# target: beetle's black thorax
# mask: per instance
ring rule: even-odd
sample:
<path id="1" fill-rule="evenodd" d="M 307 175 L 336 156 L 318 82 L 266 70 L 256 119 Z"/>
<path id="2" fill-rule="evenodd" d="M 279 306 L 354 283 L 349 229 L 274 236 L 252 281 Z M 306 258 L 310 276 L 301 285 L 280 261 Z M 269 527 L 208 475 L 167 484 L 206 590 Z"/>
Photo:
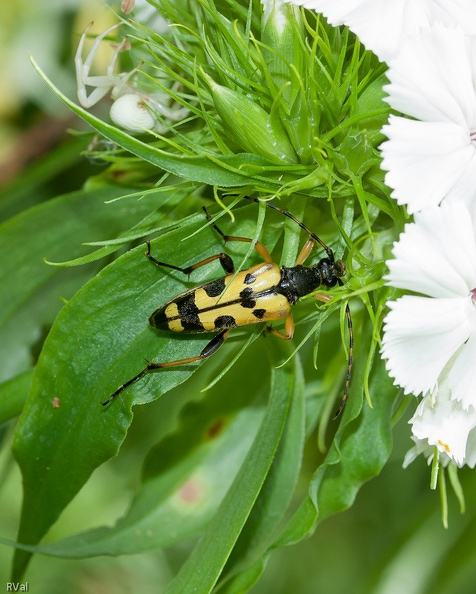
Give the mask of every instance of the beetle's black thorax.
<path id="1" fill-rule="evenodd" d="M 329 287 L 335 286 L 339 282 L 339 278 L 345 274 L 345 266 L 341 260 L 332 261 L 330 258 L 324 258 L 316 264 L 309 267 L 300 265 L 292 267 L 281 267 L 281 280 L 277 288 L 278 292 L 284 295 L 291 304 L 295 304 L 298 299 L 310 293 L 318 288 L 322 285 Z"/>

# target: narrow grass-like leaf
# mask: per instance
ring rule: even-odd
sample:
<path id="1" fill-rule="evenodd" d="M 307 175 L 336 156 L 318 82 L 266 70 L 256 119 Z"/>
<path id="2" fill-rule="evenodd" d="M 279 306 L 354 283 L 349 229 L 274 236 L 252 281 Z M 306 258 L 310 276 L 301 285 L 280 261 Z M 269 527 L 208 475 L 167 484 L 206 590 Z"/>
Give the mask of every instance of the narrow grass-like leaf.
<path id="1" fill-rule="evenodd" d="M 218 579 L 251 512 L 261 490 L 281 439 L 293 392 L 294 378 L 293 368 L 289 367 L 273 370 L 269 401 L 265 416 L 251 449 L 240 471 L 215 517 L 208 527 L 206 532 L 175 578 L 166 590 L 166 594 L 203 594 L 211 592 Z M 268 343 L 275 350 L 277 341 Z"/>
<path id="2" fill-rule="evenodd" d="M 309 495 L 302 503 L 275 543 L 280 546 L 297 542 L 310 535 L 323 519 L 352 505 L 357 493 L 363 484 L 378 474 L 387 460 L 392 447 L 391 426 L 391 415 L 395 404 L 394 397 L 397 391 L 387 373 L 383 361 L 375 364 L 370 381 L 370 389 L 373 396 L 374 408 L 370 409 L 364 401 L 364 386 L 363 379 L 365 374 L 366 356 L 372 336 L 370 332 L 360 336 L 349 398 L 335 438 L 323 464 L 316 469 L 309 491 Z"/>
<path id="3" fill-rule="evenodd" d="M 242 583 L 244 572 L 247 576 L 248 588 L 258 579 L 265 566 L 268 551 L 273 542 L 280 527 L 284 520 L 295 489 L 300 471 L 305 438 L 305 409 L 304 402 L 305 386 L 303 373 L 298 355 L 295 355 L 295 378 L 290 410 L 282 438 L 271 467 L 255 505 L 229 559 L 222 577 L 224 582 L 220 590 L 222 592 L 239 592 L 238 584 Z"/>
<path id="4" fill-rule="evenodd" d="M 202 150 L 203 155 L 183 154 L 174 154 L 158 148 L 137 138 L 131 136 L 115 127 L 100 120 L 68 99 L 59 89 L 55 87 L 32 58 L 33 66 L 53 92 L 73 111 L 101 134 L 126 150 L 163 170 L 168 171 L 191 181 L 224 187 L 240 187 L 256 184 L 260 179 L 276 189 L 281 186 L 282 175 L 271 174 L 265 177 L 267 167 L 275 171 L 277 166 L 271 161 L 257 155 L 248 155 L 244 153 L 240 155 L 222 156 L 212 154 Z M 252 170 L 253 166 L 260 175 L 255 175 Z"/>

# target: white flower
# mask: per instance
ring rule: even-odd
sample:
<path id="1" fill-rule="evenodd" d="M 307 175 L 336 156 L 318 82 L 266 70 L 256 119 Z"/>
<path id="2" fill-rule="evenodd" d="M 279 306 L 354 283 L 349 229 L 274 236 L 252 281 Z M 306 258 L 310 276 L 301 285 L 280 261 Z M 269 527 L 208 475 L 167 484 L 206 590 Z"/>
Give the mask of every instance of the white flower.
<path id="1" fill-rule="evenodd" d="M 387 368 L 391 377 L 409 393 L 417 395 L 435 391 L 441 374 L 450 360 L 452 364 L 448 372 L 448 388 L 451 393 L 451 399 L 459 401 L 464 410 L 476 406 L 476 252 L 475 228 L 467 206 L 459 202 L 446 202 L 440 207 L 433 207 L 415 215 L 415 223 L 408 224 L 393 250 L 395 259 L 388 262 L 390 273 L 387 279 L 391 286 L 422 294 L 404 296 L 388 304 L 391 310 L 385 319 L 382 355 L 387 361 Z"/>
<path id="2" fill-rule="evenodd" d="M 399 52 L 405 38 L 436 22 L 451 23 L 458 23 L 467 34 L 476 34 L 476 2 L 472 0 L 286 0 L 293 4 L 300 5 L 324 14 L 331 25 L 338 25 L 345 24 L 358 36 L 367 49 L 372 50 L 382 61 L 387 61 Z"/>
<path id="3" fill-rule="evenodd" d="M 418 120 L 412 120 L 396 116 L 390 116 L 389 124 L 382 130 L 389 140 L 380 145 L 383 158 L 382 168 L 387 171 L 385 182 L 393 189 L 392 196 L 401 204 L 406 204 L 409 212 L 413 213 L 432 205 L 438 204 L 444 199 L 464 199 L 476 212 L 476 39 L 466 37 L 460 29 L 435 25 L 406 41 L 400 54 L 391 62 L 387 75 L 392 84 L 384 87 L 390 96 L 386 99 L 393 108 Z"/>
<path id="4" fill-rule="evenodd" d="M 444 464 L 451 460 L 459 466 L 467 465 L 474 467 L 476 463 L 476 407 L 470 405 L 466 410 L 459 401 L 452 399 L 452 394 L 449 388 L 449 377 L 444 371 L 435 394 L 428 394 L 423 398 L 410 422 L 416 445 L 407 455 L 405 465 L 413 458 L 413 453 L 433 454 L 432 450 L 434 446 L 438 447 L 440 459 Z"/>

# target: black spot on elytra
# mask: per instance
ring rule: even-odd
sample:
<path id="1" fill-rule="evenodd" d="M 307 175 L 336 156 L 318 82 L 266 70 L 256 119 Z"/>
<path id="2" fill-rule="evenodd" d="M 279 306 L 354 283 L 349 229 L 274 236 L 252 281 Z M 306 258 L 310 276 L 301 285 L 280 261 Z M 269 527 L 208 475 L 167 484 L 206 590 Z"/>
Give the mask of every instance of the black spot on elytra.
<path id="1" fill-rule="evenodd" d="M 264 309 L 254 309 L 252 313 L 256 318 L 262 320 L 266 312 L 266 310 Z"/>
<path id="2" fill-rule="evenodd" d="M 251 288 L 244 288 L 240 293 L 240 299 L 241 297 L 240 305 L 245 308 L 251 309 L 255 307 L 256 303 L 256 299 L 252 299 L 253 293 L 253 289 Z"/>
<path id="3" fill-rule="evenodd" d="M 244 283 L 247 284 L 251 284 L 255 282 L 256 281 L 256 277 L 252 274 L 251 273 L 247 273 L 244 279 Z"/>
<path id="4" fill-rule="evenodd" d="M 249 299 L 250 297 L 253 293 L 253 289 L 248 287 L 247 287 L 240 292 L 240 298 L 245 299 Z"/>
<path id="5" fill-rule="evenodd" d="M 218 297 L 224 291 L 225 287 L 225 278 L 221 278 L 204 285 L 203 288 L 205 292 L 208 297 Z"/>
<path id="6" fill-rule="evenodd" d="M 229 315 L 223 315 L 217 317 L 214 322 L 215 328 L 217 330 L 223 330 L 233 328 L 237 327 L 236 326 L 236 321 L 234 317 Z"/>
<path id="7" fill-rule="evenodd" d="M 155 328 L 162 330 L 168 330 L 169 328 L 167 315 L 166 317 L 165 312 L 166 307 L 162 305 L 162 307 L 158 309 L 150 316 L 149 321 L 150 325 Z"/>
<path id="8" fill-rule="evenodd" d="M 186 295 L 175 301 L 178 309 L 178 313 L 184 330 L 195 331 L 203 329 L 203 326 L 199 318 L 199 310 L 195 302 L 195 295 L 194 293 Z"/>

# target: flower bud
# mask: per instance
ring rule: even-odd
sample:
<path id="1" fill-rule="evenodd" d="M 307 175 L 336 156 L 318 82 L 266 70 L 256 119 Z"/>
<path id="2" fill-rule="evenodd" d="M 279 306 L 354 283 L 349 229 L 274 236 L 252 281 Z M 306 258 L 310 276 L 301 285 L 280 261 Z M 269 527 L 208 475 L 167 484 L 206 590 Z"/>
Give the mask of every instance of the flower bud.
<path id="1" fill-rule="evenodd" d="M 278 90 L 291 79 L 290 64 L 300 73 L 302 63 L 303 21 L 299 7 L 287 3 L 282 0 L 262 0 L 263 7 L 261 40 L 263 44 L 262 52 L 265 59 L 268 71 Z M 288 89 L 287 94 L 291 93 L 291 89 Z"/>
<path id="2" fill-rule="evenodd" d="M 244 95 L 236 91 L 217 84 L 208 75 L 204 74 L 206 80 L 210 87 L 212 96 L 217 112 L 221 119 L 226 135 L 232 138 L 244 151 L 256 154 L 275 162 L 297 162 L 297 157 L 288 137 L 277 117 L 272 117 L 259 105 Z"/>

